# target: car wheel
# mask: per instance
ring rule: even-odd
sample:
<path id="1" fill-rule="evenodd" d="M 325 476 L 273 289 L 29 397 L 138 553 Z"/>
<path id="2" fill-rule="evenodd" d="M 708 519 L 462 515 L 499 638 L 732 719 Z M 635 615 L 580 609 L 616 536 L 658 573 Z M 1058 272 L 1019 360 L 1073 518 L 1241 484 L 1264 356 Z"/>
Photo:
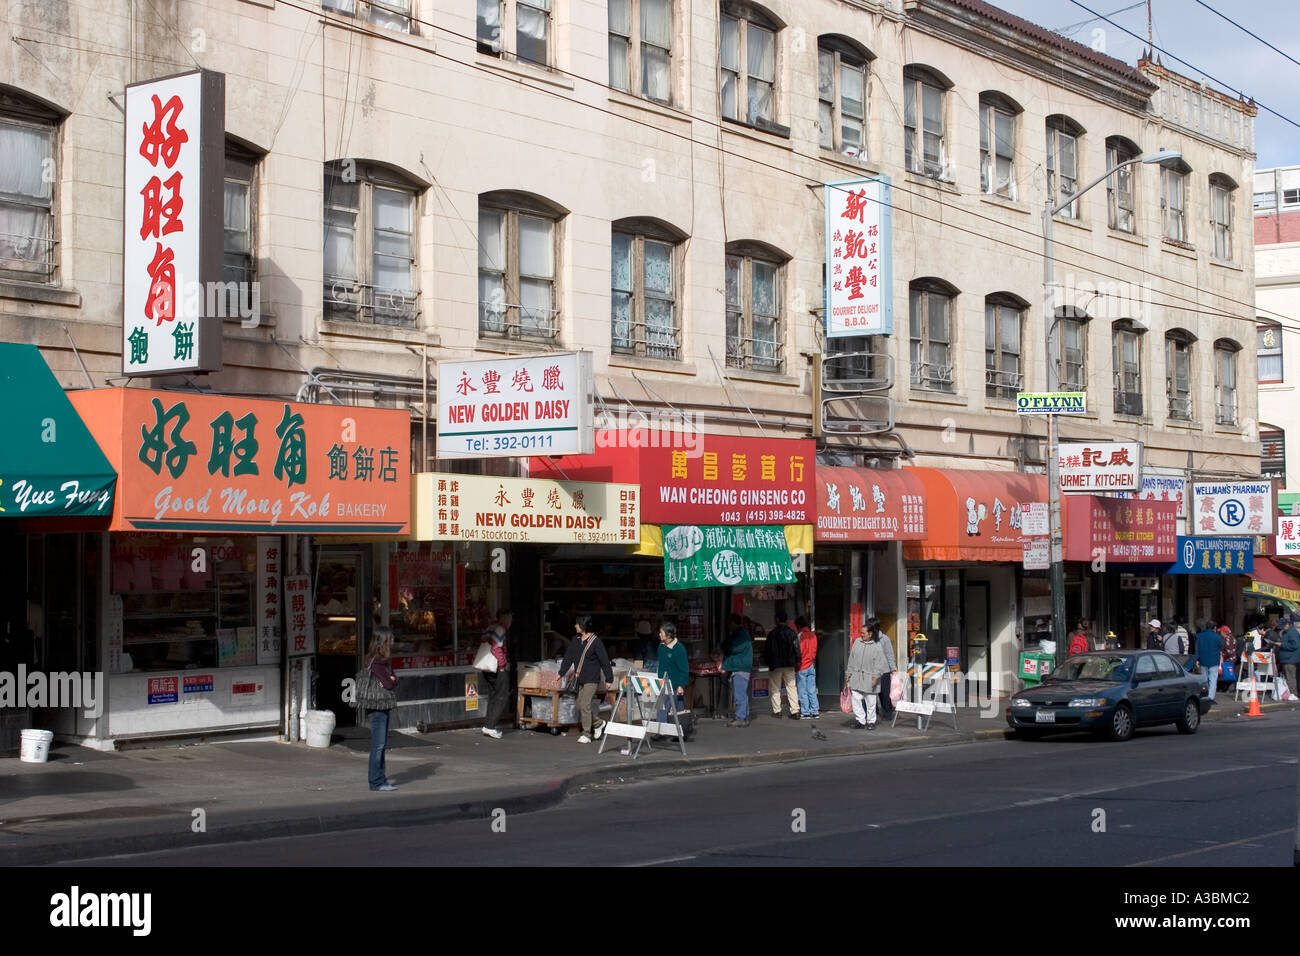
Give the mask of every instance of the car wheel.
<path id="1" fill-rule="evenodd" d="M 1116 708 L 1112 717 L 1108 731 L 1108 735 L 1111 740 L 1121 742 L 1130 739 L 1134 731 L 1134 720 L 1132 711 L 1127 705 L 1122 704 Z"/>
<path id="2" fill-rule="evenodd" d="M 1199 707 L 1199 701 L 1195 698 L 1187 698 L 1183 713 L 1176 723 L 1177 729 L 1180 734 L 1193 734 L 1197 731 L 1201 719 Z"/>

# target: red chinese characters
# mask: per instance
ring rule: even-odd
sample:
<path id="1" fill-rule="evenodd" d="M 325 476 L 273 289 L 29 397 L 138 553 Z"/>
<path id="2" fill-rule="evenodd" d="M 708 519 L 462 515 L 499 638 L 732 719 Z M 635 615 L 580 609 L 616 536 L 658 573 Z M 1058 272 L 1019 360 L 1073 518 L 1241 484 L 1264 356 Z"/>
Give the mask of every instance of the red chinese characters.
<path id="1" fill-rule="evenodd" d="M 183 177 L 179 169 L 163 179 L 178 163 L 184 146 L 189 140 L 189 134 L 181 125 L 184 104 L 180 95 L 174 95 L 164 104 L 156 93 L 152 98 L 153 120 L 143 125 L 139 153 L 156 171 L 140 192 L 142 202 L 139 211 L 141 240 L 162 239 L 185 231 L 181 215 L 184 206 L 181 192 Z M 147 270 L 149 291 L 144 303 L 144 316 L 158 325 L 176 319 L 176 279 L 173 249 L 161 241 L 155 241 L 155 250 Z"/>

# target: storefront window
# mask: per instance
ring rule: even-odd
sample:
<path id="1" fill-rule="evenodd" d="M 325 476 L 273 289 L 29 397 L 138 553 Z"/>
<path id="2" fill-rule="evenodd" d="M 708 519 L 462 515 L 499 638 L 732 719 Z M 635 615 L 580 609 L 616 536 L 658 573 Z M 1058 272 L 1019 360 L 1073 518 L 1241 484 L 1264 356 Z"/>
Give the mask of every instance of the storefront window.
<path id="1" fill-rule="evenodd" d="M 251 665 L 258 664 L 254 606 L 257 564 L 256 538 L 115 534 L 111 546 L 111 591 L 122 598 L 122 652 L 117 669 L 119 673 Z M 201 560 L 195 555 L 196 549 L 202 549 Z"/>
<path id="2" fill-rule="evenodd" d="M 485 631 L 493 624 L 497 611 L 508 605 L 505 574 L 491 573 L 491 549 L 487 544 L 450 542 L 396 542 L 388 552 L 388 622 L 395 634 L 393 666 L 396 670 L 462 666 L 469 665 Z"/>

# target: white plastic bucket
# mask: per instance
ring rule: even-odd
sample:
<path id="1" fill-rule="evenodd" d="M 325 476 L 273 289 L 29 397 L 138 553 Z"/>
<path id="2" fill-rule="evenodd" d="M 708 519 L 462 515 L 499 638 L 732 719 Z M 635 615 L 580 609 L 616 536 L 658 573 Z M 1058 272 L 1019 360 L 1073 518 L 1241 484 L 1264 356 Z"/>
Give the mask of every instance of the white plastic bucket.
<path id="1" fill-rule="evenodd" d="M 326 748 L 330 746 L 331 737 L 336 725 L 336 718 L 334 713 L 330 711 L 311 710 L 306 713 L 306 740 L 307 746 L 315 748 Z"/>
<path id="2" fill-rule="evenodd" d="M 47 762 L 53 735 L 52 731 L 24 729 L 20 733 L 21 745 L 20 758 L 21 762 L 40 763 Z"/>

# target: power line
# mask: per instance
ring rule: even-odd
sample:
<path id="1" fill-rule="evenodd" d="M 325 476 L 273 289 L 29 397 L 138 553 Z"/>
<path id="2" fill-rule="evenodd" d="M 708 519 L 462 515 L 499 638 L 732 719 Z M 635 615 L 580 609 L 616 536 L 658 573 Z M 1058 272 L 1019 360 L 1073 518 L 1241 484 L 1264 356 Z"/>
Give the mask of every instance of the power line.
<path id="1" fill-rule="evenodd" d="M 1091 17 L 1091 18 L 1058 28 L 1053 31 L 1059 34 L 1065 35 L 1091 23 L 1095 22 L 1099 17 Z M 1145 6 L 1147 0 L 1139 0 L 1139 2 L 1112 12 L 1106 16 L 1114 16 Z"/>
<path id="2" fill-rule="evenodd" d="M 1277 53 L 1299 67 L 1300 62 L 1242 25 L 1201 0 L 1195 0 L 1198 4 Z"/>
<path id="3" fill-rule="evenodd" d="M 1180 58 L 1152 42 L 1151 47 L 1169 58 L 1230 91 L 1237 94 L 1242 99 L 1248 98 L 1245 93 L 1217 78 L 1211 74 Z M 1070 0 L 1070 2 L 1096 17 L 1103 20 L 1125 33 L 1139 40 L 1143 38 L 1105 16 L 1097 13 L 1079 0 Z M 1266 105 L 1258 99 L 1250 97 L 1257 106 L 1300 130 L 1300 123 Z"/>

